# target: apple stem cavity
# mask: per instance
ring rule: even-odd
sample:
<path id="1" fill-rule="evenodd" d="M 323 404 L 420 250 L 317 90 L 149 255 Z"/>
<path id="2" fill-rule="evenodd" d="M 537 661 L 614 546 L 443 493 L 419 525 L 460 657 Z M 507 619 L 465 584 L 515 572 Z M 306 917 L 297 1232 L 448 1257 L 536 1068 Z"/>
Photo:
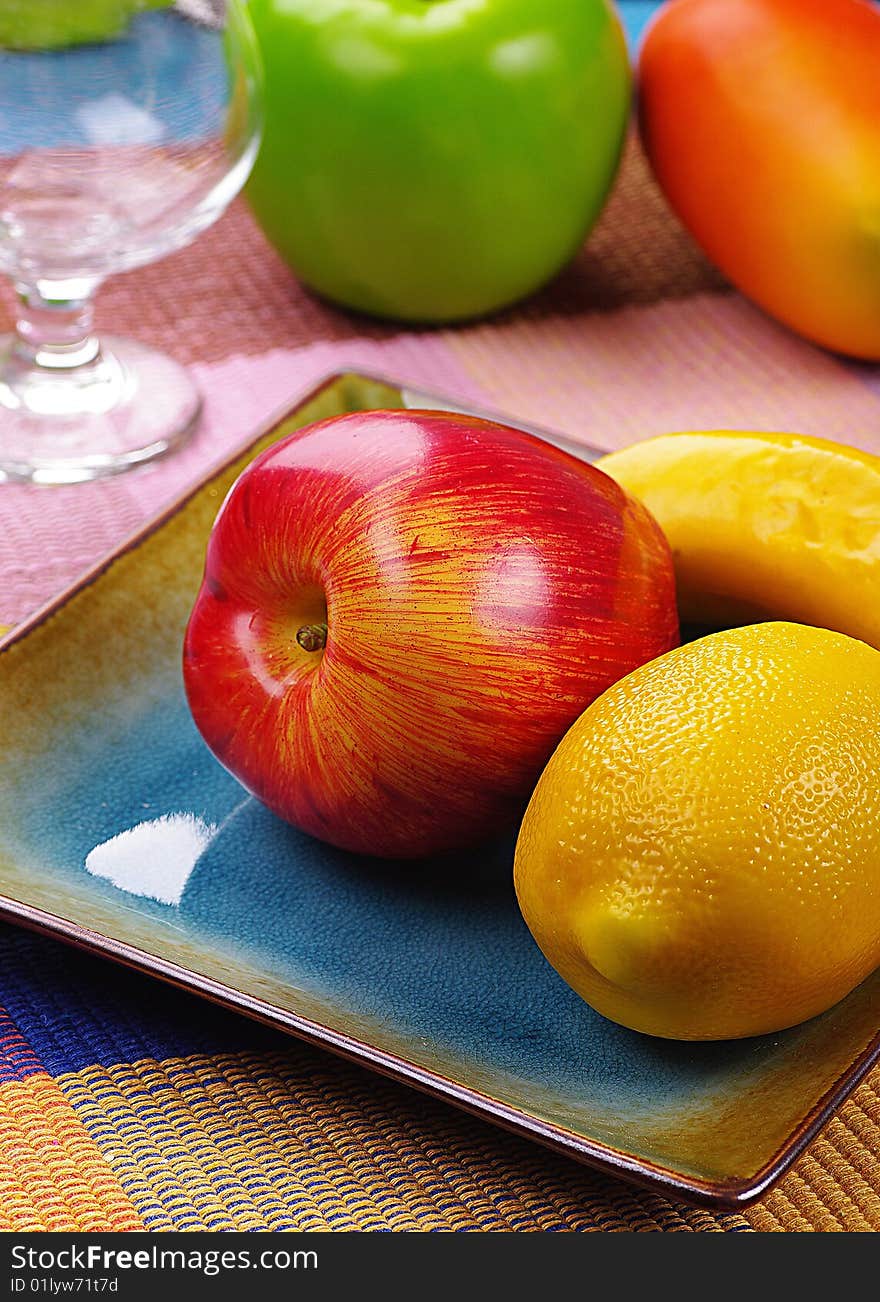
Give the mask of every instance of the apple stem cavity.
<path id="1" fill-rule="evenodd" d="M 312 652 L 323 650 L 326 644 L 329 626 L 325 623 L 317 623 L 302 626 L 297 632 L 296 639 L 299 646 L 307 652 Z"/>

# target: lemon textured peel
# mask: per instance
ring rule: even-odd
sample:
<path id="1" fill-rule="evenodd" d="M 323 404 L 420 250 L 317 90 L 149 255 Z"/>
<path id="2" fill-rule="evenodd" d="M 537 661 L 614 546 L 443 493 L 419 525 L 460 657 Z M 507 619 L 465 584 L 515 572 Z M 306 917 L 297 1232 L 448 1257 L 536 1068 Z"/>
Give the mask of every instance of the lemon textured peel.
<path id="1" fill-rule="evenodd" d="M 840 444 L 796 434 L 738 431 L 711 431 L 662 435 L 600 459 L 599 467 L 647 505 L 669 539 L 674 558 L 680 612 L 684 621 L 720 625 L 767 618 L 784 619 L 835 629 L 880 648 L 880 458 Z"/>
<path id="2" fill-rule="evenodd" d="M 632 672 L 596 700 L 565 735 L 538 783 L 521 827 L 515 858 L 515 886 L 522 914 L 539 946 L 560 975 L 598 1012 L 632 1029 L 667 1038 L 692 1040 L 736 1038 L 781 1030 L 830 1008 L 880 965 L 880 654 L 866 644 L 825 629 L 767 622 L 712 635 L 674 650 Z"/>

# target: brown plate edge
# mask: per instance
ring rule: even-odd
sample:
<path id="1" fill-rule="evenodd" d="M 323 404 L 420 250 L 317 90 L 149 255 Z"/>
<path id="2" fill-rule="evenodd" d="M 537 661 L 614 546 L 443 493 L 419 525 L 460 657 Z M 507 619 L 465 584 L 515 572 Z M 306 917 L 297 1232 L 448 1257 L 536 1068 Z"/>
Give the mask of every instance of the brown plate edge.
<path id="1" fill-rule="evenodd" d="M 880 1032 L 819 1100 L 769 1162 L 754 1175 L 738 1181 L 711 1182 L 689 1177 L 549 1123 L 400 1057 L 254 997 L 136 947 L 88 929 L 52 913 L 0 894 L 0 920 L 14 923 L 96 955 L 111 959 L 311 1043 L 429 1094 L 595 1168 L 641 1186 L 711 1210 L 738 1210 L 756 1201 L 776 1183 L 880 1058 Z M 343 367 L 331 372 L 268 417 L 236 448 L 208 467 L 205 473 L 70 585 L 0 637 L 0 652 L 17 643 L 67 603 L 74 595 L 92 584 L 119 558 L 157 531 L 214 478 L 240 459 L 247 450 L 332 385 L 349 377 L 407 392 L 416 387 L 382 374 Z M 472 408 L 487 419 L 515 421 L 515 417 L 491 410 Z M 548 430 L 545 440 L 558 446 L 574 442 Z M 545 438 L 545 432 L 531 425 L 527 432 Z"/>

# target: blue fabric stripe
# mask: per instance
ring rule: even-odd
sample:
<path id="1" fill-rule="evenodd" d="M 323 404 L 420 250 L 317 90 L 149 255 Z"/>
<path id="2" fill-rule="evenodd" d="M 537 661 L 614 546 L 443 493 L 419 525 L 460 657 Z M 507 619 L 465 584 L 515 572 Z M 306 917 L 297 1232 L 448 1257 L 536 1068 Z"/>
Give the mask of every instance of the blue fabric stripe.
<path id="1" fill-rule="evenodd" d="M 0 1007 L 6 1008 L 7 1020 L 0 1015 L 0 1083 L 44 1069 L 53 1076 L 92 1065 L 109 1066 L 149 1057 L 161 1060 L 172 1057 L 259 1048 L 279 1048 L 290 1043 L 285 1036 L 160 983 L 91 956 L 79 954 L 63 944 L 0 925 Z"/>

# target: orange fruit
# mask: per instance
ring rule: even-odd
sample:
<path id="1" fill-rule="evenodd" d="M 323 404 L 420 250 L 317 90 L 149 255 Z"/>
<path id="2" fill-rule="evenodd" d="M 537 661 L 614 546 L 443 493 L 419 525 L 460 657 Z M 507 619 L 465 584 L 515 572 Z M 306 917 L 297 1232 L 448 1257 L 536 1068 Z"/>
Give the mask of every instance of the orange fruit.
<path id="1" fill-rule="evenodd" d="M 515 856 L 515 886 L 524 919 L 547 958 L 569 984 L 600 1013 L 630 1028 L 676 1040 L 733 1038 L 780 1030 L 822 1012 L 847 994 L 880 963 L 880 652 L 843 634 L 795 624 L 765 623 L 714 634 L 665 654 L 623 678 L 594 702 L 567 732 L 538 783 L 522 825 Z"/>

